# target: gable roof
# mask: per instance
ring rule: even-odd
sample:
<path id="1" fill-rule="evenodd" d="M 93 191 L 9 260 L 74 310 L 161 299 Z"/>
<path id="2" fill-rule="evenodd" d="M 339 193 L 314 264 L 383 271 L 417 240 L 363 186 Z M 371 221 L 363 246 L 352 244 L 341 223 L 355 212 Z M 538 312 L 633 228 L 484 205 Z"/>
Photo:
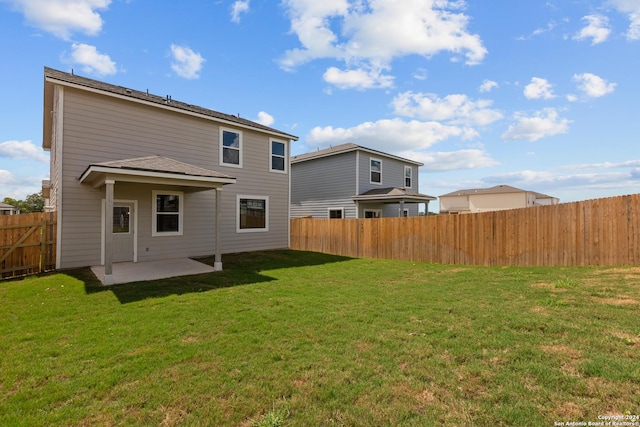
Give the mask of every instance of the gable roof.
<path id="1" fill-rule="evenodd" d="M 298 137 L 258 123 L 232 115 L 174 100 L 168 95 L 164 97 L 151 94 L 148 90 L 144 92 L 111 84 L 46 67 L 44 71 L 45 87 L 44 130 L 43 147 L 50 148 L 46 144 L 50 139 L 47 134 L 51 128 L 51 118 L 49 112 L 53 110 L 53 93 L 52 89 L 53 83 L 85 90 L 149 105 L 209 119 L 223 123 L 249 129 L 261 131 L 279 137 L 297 141 Z"/>
<path id="2" fill-rule="evenodd" d="M 538 198 L 551 198 L 553 197 L 544 194 L 532 191 L 523 190 L 512 186 L 506 185 L 499 185 L 488 188 L 484 188 L 470 189 L 460 190 L 445 194 L 439 197 L 447 197 L 462 196 L 482 194 L 495 194 L 518 193 L 530 193 L 534 194 Z"/>
<path id="3" fill-rule="evenodd" d="M 291 163 L 297 163 L 314 159 L 336 155 L 356 151 L 361 151 L 376 155 L 394 159 L 403 162 L 413 164 L 419 166 L 423 166 L 422 163 L 383 152 L 365 147 L 352 143 L 347 143 L 335 146 L 324 149 L 291 157 Z"/>

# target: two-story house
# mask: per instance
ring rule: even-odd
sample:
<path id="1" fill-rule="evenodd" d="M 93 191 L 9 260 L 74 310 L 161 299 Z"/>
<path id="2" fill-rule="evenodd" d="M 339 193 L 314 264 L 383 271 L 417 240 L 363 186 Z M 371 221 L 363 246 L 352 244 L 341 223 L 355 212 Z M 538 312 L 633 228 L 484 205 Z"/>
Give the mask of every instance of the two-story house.
<path id="1" fill-rule="evenodd" d="M 559 199 L 548 195 L 532 191 L 523 190 L 518 188 L 507 185 L 498 185 L 490 188 L 480 188 L 460 190 L 449 193 L 439 196 L 440 210 L 440 214 L 455 214 L 474 213 L 531 207 L 545 205 L 553 205 L 558 204 Z"/>
<path id="2" fill-rule="evenodd" d="M 56 265 L 59 269 L 104 265 L 104 284 L 112 283 L 113 263 L 128 261 L 136 262 L 211 255 L 215 253 L 215 269 L 222 269 L 221 253 L 281 248 L 289 247 L 289 145 L 298 137 L 248 120 L 152 94 L 106 83 L 45 67 L 44 73 L 43 148 L 50 151 L 50 179 L 45 184 L 50 209 L 58 212 Z"/>
<path id="3" fill-rule="evenodd" d="M 338 218 L 367 218 L 413 216 L 419 215 L 419 204 L 425 204 L 424 212 L 428 212 L 428 203 L 437 198 L 419 193 L 418 170 L 421 163 L 350 143 L 291 157 L 291 217 Z"/>

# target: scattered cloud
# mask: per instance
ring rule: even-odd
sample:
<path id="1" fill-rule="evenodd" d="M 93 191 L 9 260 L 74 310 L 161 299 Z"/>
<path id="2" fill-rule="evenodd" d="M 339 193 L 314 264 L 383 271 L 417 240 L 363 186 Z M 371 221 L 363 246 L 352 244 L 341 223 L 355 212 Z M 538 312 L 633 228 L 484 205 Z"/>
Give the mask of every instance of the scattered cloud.
<path id="1" fill-rule="evenodd" d="M 473 169 L 497 166 L 499 163 L 483 150 L 477 149 L 465 149 L 448 152 L 405 152 L 397 154 L 403 157 L 418 161 L 424 164 L 420 171 L 427 172 L 440 172 L 458 170 Z"/>
<path id="2" fill-rule="evenodd" d="M 540 27 L 534 30 L 530 35 L 526 36 L 521 36 L 516 39 L 521 40 L 528 40 L 534 37 L 551 31 L 556 27 L 556 23 L 552 21 L 548 23 L 546 27 Z"/>
<path id="3" fill-rule="evenodd" d="M 188 79 L 197 79 L 201 76 L 199 74 L 205 61 L 205 60 L 200 54 L 195 52 L 190 47 L 171 44 L 171 55 L 173 60 L 171 67 L 174 72 L 181 77 Z"/>
<path id="4" fill-rule="evenodd" d="M 325 80 L 345 88 L 388 87 L 393 78 L 375 72 L 389 69 L 393 59 L 409 55 L 419 55 L 430 57 L 441 52 L 449 52 L 458 57 L 463 55 L 467 64 L 481 63 L 487 52 L 479 36 L 466 31 L 469 19 L 461 10 L 466 6 L 463 0 L 439 0 L 435 2 L 419 0 L 405 0 L 400 8 L 395 0 L 358 1 L 338 0 L 317 1 L 313 0 L 282 0 L 291 24 L 291 32 L 297 36 L 302 47 L 286 51 L 280 61 L 280 67 L 290 71 L 303 64 L 317 59 L 328 58 L 346 63 L 347 72 L 333 66 L 325 74 Z"/>
<path id="5" fill-rule="evenodd" d="M 106 10 L 110 4 L 112 0 L 7 0 L 13 5 L 15 9 L 23 13 L 27 21 L 32 25 L 65 40 L 69 40 L 73 32 L 80 32 L 92 36 L 97 35 L 102 29 L 103 21 L 98 11 Z"/>
<path id="6" fill-rule="evenodd" d="M 528 85 L 525 86 L 524 90 L 524 94 L 527 99 L 551 99 L 555 97 L 553 93 L 552 86 L 546 79 L 535 77 L 533 77 Z"/>
<path id="7" fill-rule="evenodd" d="M 593 45 L 601 43 L 607 40 L 611 32 L 608 17 L 601 15 L 587 15 L 581 19 L 587 22 L 587 26 L 581 29 L 580 32 L 573 37 L 576 40 L 582 40 L 591 39 L 591 44 Z"/>
<path id="8" fill-rule="evenodd" d="M 241 15 L 249 11 L 250 4 L 250 0 L 239 0 L 235 1 L 231 7 L 231 21 L 235 23 L 239 23 Z"/>
<path id="9" fill-rule="evenodd" d="M 79 43 L 73 43 L 70 59 L 73 63 L 81 65 L 83 70 L 84 71 L 89 74 L 96 74 L 100 76 L 111 75 L 117 73 L 116 63 L 111 60 L 109 56 L 98 52 L 95 46 Z"/>
<path id="10" fill-rule="evenodd" d="M 462 139 L 471 139 L 477 137 L 477 133 L 474 129 L 446 125 L 433 121 L 424 122 L 416 120 L 407 121 L 398 118 L 381 120 L 374 122 L 366 122 L 350 128 L 318 127 L 313 128 L 306 137 L 306 144 L 310 150 L 327 147 L 348 142 L 359 143 L 371 148 L 389 152 L 389 145 L 391 140 L 396 152 L 408 150 L 423 150 L 438 142 L 453 137 L 458 137 Z"/>
<path id="11" fill-rule="evenodd" d="M 4 157 L 16 160 L 33 160 L 48 163 L 49 161 L 49 156 L 41 149 L 35 146 L 30 140 L 20 141 L 11 140 L 0 143 L 0 157 Z"/>
<path id="12" fill-rule="evenodd" d="M 499 86 L 497 82 L 491 80 L 485 79 L 482 83 L 478 90 L 482 93 L 484 93 L 489 92 L 496 88 L 500 87 Z"/>
<path id="13" fill-rule="evenodd" d="M 450 124 L 471 126 L 478 125 L 484 126 L 501 119 L 503 115 L 497 110 L 491 109 L 492 101 L 488 100 L 480 100 L 474 101 L 462 94 L 453 94 L 440 98 L 434 94 L 416 93 L 409 91 L 397 95 L 392 102 L 395 114 L 406 117 L 440 121 Z"/>
<path id="14" fill-rule="evenodd" d="M 585 73 L 581 74 L 574 74 L 573 79 L 578 85 L 578 89 L 582 91 L 587 97 L 594 98 L 601 97 L 614 91 L 617 83 L 610 83 L 598 76 L 591 73 Z"/>
<path id="15" fill-rule="evenodd" d="M 640 40 L 640 2 L 637 0 L 609 0 L 619 12 L 627 15 L 630 22 L 626 37 L 630 40 Z"/>
<path id="16" fill-rule="evenodd" d="M 546 108 L 541 111 L 536 112 L 533 116 L 527 116 L 522 113 L 516 113 L 514 117 L 516 123 L 510 126 L 506 132 L 501 137 L 502 140 L 527 140 L 532 142 L 540 139 L 544 137 L 552 136 L 560 134 L 568 133 L 570 120 L 559 118 L 557 111 L 553 108 Z"/>
<path id="17" fill-rule="evenodd" d="M 335 67 L 331 67 L 322 75 L 325 81 L 341 89 L 356 89 L 361 90 L 375 88 L 388 88 L 393 86 L 394 77 L 383 74 L 384 69 L 367 69 L 363 68 L 343 71 Z"/>
<path id="18" fill-rule="evenodd" d="M 258 119 L 255 121 L 265 126 L 271 126 L 275 121 L 274 117 L 271 115 L 261 110 L 258 114 Z"/>

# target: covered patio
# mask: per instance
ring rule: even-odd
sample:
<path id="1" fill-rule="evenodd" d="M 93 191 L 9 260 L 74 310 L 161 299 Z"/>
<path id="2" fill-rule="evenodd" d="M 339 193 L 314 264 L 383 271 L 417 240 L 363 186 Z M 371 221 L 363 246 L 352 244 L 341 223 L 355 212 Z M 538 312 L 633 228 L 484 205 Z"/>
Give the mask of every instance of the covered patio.
<path id="1" fill-rule="evenodd" d="M 235 178 L 221 173 L 161 156 L 150 156 L 137 158 L 104 162 L 89 165 L 79 179 L 81 183 L 97 188 L 104 188 L 104 241 L 103 246 L 104 260 L 103 265 L 92 267 L 92 270 L 104 285 L 109 285 L 140 280 L 149 280 L 222 270 L 220 226 L 221 222 L 222 186 L 236 182 Z M 189 192 L 215 190 L 215 247 L 210 248 L 215 255 L 214 268 L 184 257 L 179 253 L 175 253 L 175 259 L 169 260 L 164 259 L 139 263 L 134 255 L 133 262 L 113 263 L 114 251 L 113 247 L 114 235 L 114 189 L 118 182 L 174 186 L 179 186 Z M 136 235 L 133 241 L 137 241 Z"/>
<path id="2" fill-rule="evenodd" d="M 358 207 L 358 212 L 361 204 L 371 203 L 384 204 L 399 204 L 400 206 L 399 216 L 403 215 L 405 203 L 425 203 L 425 213 L 428 212 L 428 203 L 431 201 L 436 200 L 436 197 L 431 196 L 415 192 L 405 188 L 389 187 L 387 188 L 374 189 L 352 197 Z"/>

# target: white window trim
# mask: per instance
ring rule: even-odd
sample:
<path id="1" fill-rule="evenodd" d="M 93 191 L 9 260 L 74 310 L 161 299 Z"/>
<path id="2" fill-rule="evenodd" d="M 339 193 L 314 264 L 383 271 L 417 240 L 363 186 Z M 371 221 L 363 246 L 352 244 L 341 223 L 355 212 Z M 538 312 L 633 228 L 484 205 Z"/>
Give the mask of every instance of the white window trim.
<path id="1" fill-rule="evenodd" d="M 332 219 L 330 213 L 331 215 L 331 211 L 339 211 L 341 212 L 341 216 L 340 219 L 344 219 L 345 218 L 344 213 L 344 207 L 334 208 L 330 208 L 332 207 L 328 208 L 328 218 L 331 219 Z"/>
<path id="2" fill-rule="evenodd" d="M 219 138 L 219 165 L 224 166 L 239 168 L 243 168 L 243 132 L 239 130 L 224 127 L 220 127 Z M 235 133 L 239 135 L 239 149 L 238 147 L 239 154 L 239 164 L 227 163 L 224 162 L 224 155 L 223 157 L 225 146 L 224 148 L 223 141 L 224 141 L 223 136 L 225 131 L 228 132 Z M 235 148 L 225 147 L 229 149 L 233 149 Z"/>
<path id="3" fill-rule="evenodd" d="M 403 178 L 404 184 L 404 188 L 413 188 L 413 170 L 411 166 L 404 165 L 404 174 Z M 407 174 L 406 176 L 407 170 L 411 171 L 410 172 L 410 176 L 409 177 L 410 181 L 410 185 L 408 186 L 407 187 L 406 182 Z"/>
<path id="4" fill-rule="evenodd" d="M 382 218 L 382 209 L 364 209 L 363 212 L 363 218 L 366 218 L 366 213 L 369 212 L 373 212 L 378 214 L 378 217 L 376 218 Z"/>
<path id="5" fill-rule="evenodd" d="M 237 195 L 236 208 L 236 232 L 239 233 L 267 232 L 269 231 L 269 196 L 243 195 Z M 250 199 L 265 200 L 265 228 L 259 228 L 241 229 L 240 226 L 241 221 L 240 220 L 240 199 Z"/>
<path id="6" fill-rule="evenodd" d="M 179 236 L 183 236 L 184 210 L 184 193 L 179 191 L 159 190 L 152 190 L 152 228 L 151 232 L 152 237 Z M 157 195 L 174 195 L 179 197 L 178 226 L 178 232 L 157 232 Z"/>
<path id="7" fill-rule="evenodd" d="M 378 185 L 382 185 L 383 179 L 382 177 L 383 165 L 382 159 L 381 159 L 370 157 L 369 160 L 369 174 L 370 184 Z M 380 172 L 379 170 L 380 176 L 380 182 L 376 182 L 371 179 L 372 177 L 372 172 L 374 172 L 372 169 L 371 162 L 373 161 L 378 161 L 380 164 Z"/>
<path id="8" fill-rule="evenodd" d="M 269 161 L 269 172 L 282 173 L 284 174 L 288 173 L 288 144 L 284 141 L 278 139 L 270 138 L 269 141 L 269 151 L 270 153 L 268 161 Z M 272 160 L 274 155 L 272 150 L 274 142 L 284 144 L 284 170 L 272 169 Z M 274 156 L 280 157 L 278 154 Z"/>

